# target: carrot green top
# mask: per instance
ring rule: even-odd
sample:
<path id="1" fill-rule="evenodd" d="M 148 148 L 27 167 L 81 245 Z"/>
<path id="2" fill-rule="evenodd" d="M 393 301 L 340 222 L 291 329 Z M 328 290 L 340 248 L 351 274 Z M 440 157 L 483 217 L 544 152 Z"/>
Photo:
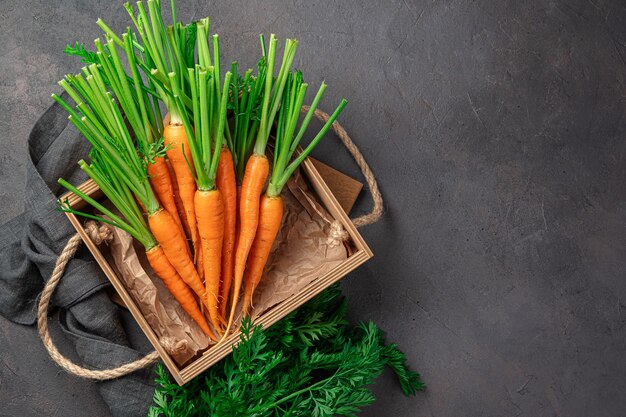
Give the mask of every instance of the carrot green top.
<path id="1" fill-rule="evenodd" d="M 70 212 L 81 216 L 110 224 L 127 232 L 135 238 L 148 250 L 154 247 L 157 243 L 144 219 L 128 186 L 119 180 L 114 172 L 107 165 L 106 159 L 100 159 L 92 153 L 92 164 L 88 165 L 84 160 L 79 161 L 80 168 L 92 178 L 107 197 L 124 217 L 122 218 L 63 179 L 57 180 L 61 185 L 81 198 L 107 217 L 103 218 L 71 208 L 67 201 L 59 201 L 59 210 L 66 212 Z"/>
<path id="2" fill-rule="evenodd" d="M 119 216 L 63 179 L 59 179 L 60 184 L 83 199 L 109 219 L 102 219 L 90 214 L 72 209 L 66 202 L 60 201 L 59 206 L 62 211 L 70 212 L 86 217 L 109 223 L 129 233 L 145 246 L 146 251 L 155 246 L 156 242 L 149 229 L 137 204 L 135 195 L 150 213 L 158 210 L 159 206 L 150 186 L 147 176 L 145 162 L 136 151 L 122 115 L 122 110 L 139 136 L 153 126 L 142 127 L 137 120 L 131 121 L 132 116 L 128 116 L 136 101 L 144 100 L 143 92 L 133 98 L 129 79 L 123 71 L 113 72 L 109 66 L 107 77 L 114 89 L 126 93 L 116 101 L 113 95 L 107 91 L 102 80 L 105 65 L 113 65 L 107 57 L 101 56 L 102 64 L 100 70 L 96 64 L 83 68 L 83 73 L 75 76 L 69 75 L 59 83 L 76 103 L 76 111 L 57 95 L 51 95 L 70 115 L 69 119 L 93 146 L 90 156 L 91 164 L 81 160 L 79 166 L 99 187 L 121 214 L 123 218 Z M 109 43 L 109 49 L 115 54 L 117 48 Z M 142 113 L 147 117 L 144 106 Z"/>
<path id="3" fill-rule="evenodd" d="M 274 34 L 271 34 L 267 56 L 267 75 L 265 78 L 265 82 L 261 109 L 260 124 L 254 149 L 254 153 L 260 155 L 264 155 L 272 126 L 277 112 L 280 105 L 282 96 L 287 80 L 297 47 L 297 41 L 294 39 L 287 39 L 285 45 L 285 50 L 277 79 L 273 78 L 274 67 L 276 56 L 277 39 Z"/>
<path id="4" fill-rule="evenodd" d="M 218 35 L 213 35 L 213 63 L 211 59 L 205 30 L 207 22 L 201 21 L 198 25 L 198 48 L 199 64 L 187 70 L 191 91 L 193 115 L 189 115 L 182 99 L 182 92 L 179 88 L 179 75 L 173 72 L 168 74 L 173 88 L 173 98 L 187 136 L 195 170 L 195 177 L 198 189 L 203 190 L 215 189 L 216 172 L 225 132 L 228 95 L 232 73 L 226 72 L 222 86 L 220 78 L 219 59 L 220 52 Z"/>
<path id="5" fill-rule="evenodd" d="M 136 12 L 133 6 L 128 3 L 124 5 L 139 35 L 141 42 L 132 40 L 140 55 L 133 54 L 138 65 L 146 75 L 150 84 L 169 111 L 171 123 L 176 124 L 181 124 L 177 106 L 174 101 L 174 88 L 168 75 L 172 71 L 181 74 L 176 80 L 180 97 L 187 108 L 191 109 L 190 87 L 186 68 L 194 66 L 194 59 L 196 40 L 196 22 L 186 25 L 176 21 L 176 14 L 173 0 L 172 7 L 173 24 L 166 27 L 162 14 L 160 0 L 147 0 L 147 11 L 143 1 L 138 1 Z M 97 23 L 101 28 L 114 42 L 120 46 L 124 45 L 124 40 L 119 38 L 100 18 Z M 208 24 L 208 19 L 203 19 Z"/>
<path id="6" fill-rule="evenodd" d="M 257 62 L 257 75 L 252 77 L 252 69 L 248 69 L 242 78 L 237 71 L 237 62 L 232 63 L 231 71 L 233 75 L 230 94 L 231 104 L 233 111 L 233 132 L 228 144 L 234 159 L 236 178 L 238 185 L 242 182 L 246 164 L 254 146 L 261 119 L 261 107 L 265 85 L 265 79 L 267 72 L 266 56 L 265 55 Z M 261 44 L 264 50 L 263 36 L 261 34 Z"/>
<path id="7" fill-rule="evenodd" d="M 101 65 L 92 64 L 82 69 L 82 74 L 67 76 L 59 83 L 76 103 L 76 110 L 55 94 L 51 96 L 70 114 L 69 119 L 93 146 L 94 153 L 101 162 L 97 166 L 106 167 L 107 176 L 123 183 L 141 202 L 148 213 L 155 213 L 160 207 L 149 183 L 146 166 L 146 159 L 158 155 L 163 149 L 153 152 L 154 148 L 153 134 L 156 129 L 153 124 L 144 125 L 144 121 L 149 120 L 147 105 L 144 94 L 138 86 L 139 79 L 137 73 L 134 86 L 129 80 L 119 62 L 116 45 L 109 40 L 107 46 L 110 56 L 106 54 L 104 48 L 99 49 Z M 124 115 L 135 135 L 142 154 L 137 152 L 131 132 L 125 122 Z M 112 92 L 108 91 L 103 80 L 104 74 L 108 78 Z"/>
<path id="8" fill-rule="evenodd" d="M 347 100 L 343 99 L 328 120 L 309 144 L 292 162 L 291 160 L 299 144 L 326 89 L 326 84 L 322 83 L 296 135 L 296 128 L 308 85 L 302 82 L 302 74 L 298 71 L 294 76 L 290 72 L 287 77 L 287 86 L 284 90 L 277 124 L 276 139 L 272 172 L 266 194 L 271 197 L 280 195 L 282 189 L 296 169 L 304 160 L 321 140 L 347 104 Z"/>

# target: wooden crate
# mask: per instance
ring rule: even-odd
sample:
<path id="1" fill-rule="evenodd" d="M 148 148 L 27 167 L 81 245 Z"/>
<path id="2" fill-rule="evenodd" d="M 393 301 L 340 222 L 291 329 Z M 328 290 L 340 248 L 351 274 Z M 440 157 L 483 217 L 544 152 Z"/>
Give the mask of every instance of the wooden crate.
<path id="1" fill-rule="evenodd" d="M 255 324 L 269 327 L 362 264 L 373 256 L 371 251 L 346 214 L 352 206 L 361 188 L 361 184 L 318 161 L 307 158 L 302 165 L 302 173 L 308 180 L 312 189 L 317 195 L 320 202 L 335 220 L 340 221 L 349 235 L 355 250 L 345 261 L 326 274 L 313 281 L 299 293 L 293 295 L 257 318 Z M 71 213 L 66 213 L 69 219 L 114 287 L 122 302 L 127 307 L 158 353 L 178 384 L 183 385 L 232 352 L 232 345 L 238 343 L 240 334 L 236 332 L 228 337 L 220 344 L 209 349 L 200 357 L 183 367 L 179 367 L 160 344 L 156 335 L 123 284 L 96 245 L 88 236 L 79 218 Z M 95 183 L 90 180 L 78 187 L 83 192 L 95 198 L 101 198 L 102 194 Z M 81 209 L 87 204 L 74 194 L 67 193 L 68 201 L 73 208 Z M 341 205 L 316 167 L 320 168 L 326 178 L 333 184 L 337 194 L 343 200 Z"/>

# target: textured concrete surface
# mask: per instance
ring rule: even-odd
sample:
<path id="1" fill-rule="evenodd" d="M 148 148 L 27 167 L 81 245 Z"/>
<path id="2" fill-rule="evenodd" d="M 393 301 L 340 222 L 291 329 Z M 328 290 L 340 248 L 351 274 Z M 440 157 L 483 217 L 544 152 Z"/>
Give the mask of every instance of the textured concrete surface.
<path id="1" fill-rule="evenodd" d="M 243 65 L 252 65 L 258 52 L 257 35 L 261 32 L 300 38 L 296 62 L 313 85 L 325 78 L 329 86 L 325 108 L 345 97 L 351 100 L 341 120 L 373 167 L 387 202 L 385 219 L 362 231 L 377 257 L 345 280 L 343 286 L 351 301 L 351 319 L 377 321 L 407 353 L 412 366 L 421 371 L 429 389 L 415 398 L 404 398 L 390 375 L 385 374 L 375 388 L 379 401 L 364 412 L 363 416 L 618 416 L 626 414 L 626 344 L 624 302 L 626 295 L 626 170 L 625 151 L 626 3 L 606 0 L 512 1 L 394 1 L 384 2 L 259 1 L 179 2 L 179 14 L 184 20 L 209 14 L 224 46 L 224 63 L 235 55 Z M 3 149 L 0 155 L 0 222 L 21 211 L 20 191 L 24 183 L 23 166 L 29 129 L 48 105 L 57 80 L 80 65 L 60 52 L 66 43 L 79 39 L 89 42 L 100 34 L 94 21 L 101 16 L 119 31 L 127 25 L 120 2 L 3 0 L 0 12 L 0 107 Z M 17 327 L 0 318 L 0 415 L 108 415 L 92 384 L 65 375 L 49 362 L 32 328 Z M 315 154 L 320 159 L 358 177 L 350 156 L 330 137 Z M 367 211 L 371 201 L 363 195 L 356 211 Z"/>

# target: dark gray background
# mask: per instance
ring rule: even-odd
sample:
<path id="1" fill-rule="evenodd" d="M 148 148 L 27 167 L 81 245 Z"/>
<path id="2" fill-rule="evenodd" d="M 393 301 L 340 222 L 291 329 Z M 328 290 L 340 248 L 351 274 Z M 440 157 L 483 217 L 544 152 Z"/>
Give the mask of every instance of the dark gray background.
<path id="1" fill-rule="evenodd" d="M 313 86 L 324 78 L 330 86 L 323 106 L 329 110 L 343 96 L 351 101 L 340 119 L 370 163 L 386 200 L 386 214 L 381 222 L 362 231 L 377 257 L 344 280 L 343 287 L 351 302 L 350 315 L 353 320 L 374 320 L 407 352 L 410 364 L 422 373 L 429 389 L 413 398 L 404 398 L 392 377 L 386 373 L 374 389 L 379 399 L 363 416 L 617 416 L 626 414 L 626 344 L 624 302 L 626 295 L 626 175 L 625 146 L 626 2 L 593 0 L 559 1 L 313 1 L 259 1 L 179 2 L 179 16 L 185 20 L 211 14 L 214 30 L 221 34 L 225 62 L 236 56 L 244 66 L 251 65 L 258 54 L 257 34 L 275 32 L 279 37 L 296 36 L 301 41 L 296 63 Z M 60 53 L 66 43 L 80 40 L 90 43 L 100 33 L 94 21 L 100 16 L 119 32 L 128 24 L 120 2 L 3 0 L 0 9 L 0 120 L 2 144 L 0 155 L 0 223 L 21 211 L 27 136 L 32 125 L 51 102 L 49 95 L 63 74 L 79 70 L 79 62 Z M 0 317 L 0 415 L 109 415 L 92 384 L 64 374 L 48 360 L 33 328 L 19 327 Z M 315 156 L 359 178 L 359 173 L 348 155 L 330 135 Z M 364 194 L 356 210 L 364 213 L 372 204 Z M 62 334 L 54 333 L 63 351 Z"/>

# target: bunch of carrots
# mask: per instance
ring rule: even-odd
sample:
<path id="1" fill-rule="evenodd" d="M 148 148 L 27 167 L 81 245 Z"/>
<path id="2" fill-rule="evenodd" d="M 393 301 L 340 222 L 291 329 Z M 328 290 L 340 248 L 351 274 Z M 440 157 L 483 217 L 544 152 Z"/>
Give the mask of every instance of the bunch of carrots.
<path id="1" fill-rule="evenodd" d="M 159 0 L 148 0 L 125 6 L 134 27 L 119 35 L 99 19 L 98 24 L 104 32 L 104 40 L 95 40 L 95 52 L 88 52 L 81 46 L 68 52 L 80 55 L 87 65 L 77 75 L 68 75 L 59 83 L 68 96 L 51 95 L 69 114 L 69 119 L 92 146 L 88 162 L 81 160 L 78 165 L 99 187 L 117 210 L 110 210 L 61 178 L 58 183 L 88 202 L 102 216 L 74 210 L 64 201 L 58 202 L 61 210 L 106 222 L 129 233 L 143 245 L 150 265 L 174 297 L 208 337 L 218 342 L 231 332 L 238 305 L 243 315 L 249 315 L 255 290 L 258 286 L 283 217 L 282 191 L 290 177 L 323 137 L 348 102 L 343 100 L 328 120 L 303 150 L 299 145 L 327 86 L 322 82 L 304 118 L 300 117 L 308 87 L 299 71 L 291 70 L 298 42 L 291 39 L 286 40 L 281 63 L 277 62 L 278 42 L 273 34 L 267 44 L 261 34 L 261 55 L 256 68 L 239 75 L 236 61 L 226 73 L 221 72 L 219 35 L 209 35 L 209 17 L 186 25 L 177 21 L 173 0 L 172 7 L 173 24 L 165 25 Z M 270 161 L 267 152 L 270 135 L 276 139 Z"/>

